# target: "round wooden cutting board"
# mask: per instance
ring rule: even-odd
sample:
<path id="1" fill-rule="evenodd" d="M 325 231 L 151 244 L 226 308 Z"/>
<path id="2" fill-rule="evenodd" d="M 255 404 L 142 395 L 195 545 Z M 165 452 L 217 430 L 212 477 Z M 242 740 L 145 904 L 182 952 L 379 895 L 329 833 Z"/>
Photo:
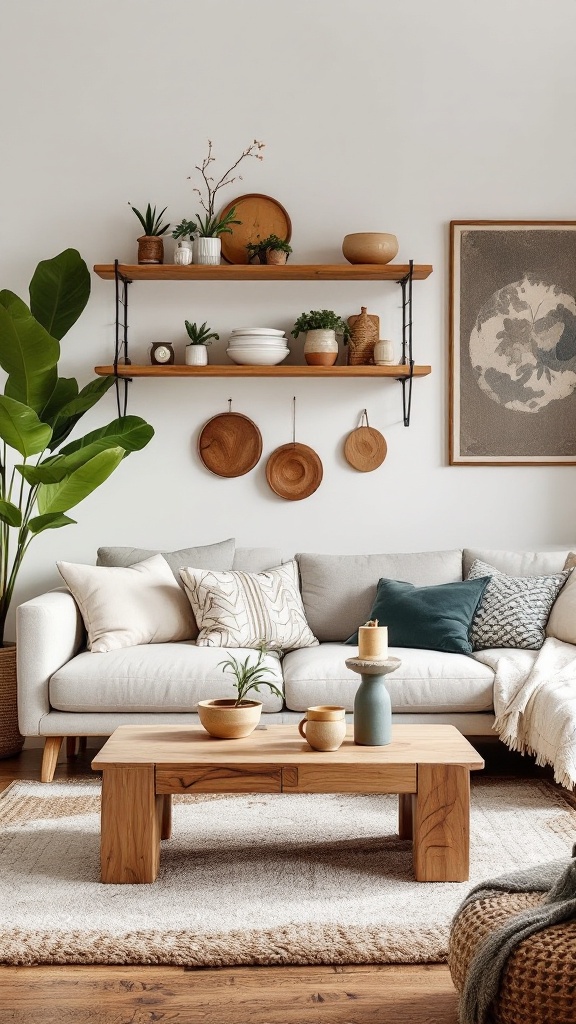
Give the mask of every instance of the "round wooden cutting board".
<path id="1" fill-rule="evenodd" d="M 260 431 L 253 421 L 240 413 L 228 412 L 214 416 L 204 426 L 199 436 L 198 449 L 200 459 L 211 472 L 219 476 L 230 478 L 246 474 L 256 466 L 262 454 L 262 439 Z"/>
<path id="2" fill-rule="evenodd" d="M 323 473 L 323 468 L 321 460 L 315 451 L 306 445 L 296 442 L 290 442 L 274 450 L 268 460 L 266 468 L 266 475 L 269 486 L 278 495 L 287 500 L 301 500 L 308 497 L 316 491 L 322 481 Z"/>
<path id="3" fill-rule="evenodd" d="M 387 444 L 383 435 L 373 427 L 367 426 L 360 426 L 351 432 L 346 439 L 344 446 L 344 455 L 349 464 L 355 469 L 361 472 L 369 472 L 378 468 L 386 458 L 387 450 Z"/>
<path id="4" fill-rule="evenodd" d="M 289 242 L 291 237 L 291 222 L 288 213 L 280 203 L 271 197 L 260 194 L 246 194 L 229 203 L 220 214 L 221 219 L 234 206 L 236 213 L 234 217 L 242 223 L 230 225 L 230 231 L 221 235 L 221 248 L 222 256 L 226 262 L 234 264 L 248 264 L 247 243 L 262 240 L 273 234 Z"/>

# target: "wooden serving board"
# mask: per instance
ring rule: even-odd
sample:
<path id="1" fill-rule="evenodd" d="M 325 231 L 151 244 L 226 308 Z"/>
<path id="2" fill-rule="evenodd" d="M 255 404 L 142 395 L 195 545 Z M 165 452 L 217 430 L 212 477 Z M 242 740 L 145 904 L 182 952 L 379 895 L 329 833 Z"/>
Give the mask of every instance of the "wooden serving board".
<path id="1" fill-rule="evenodd" d="M 259 429 L 251 419 L 239 413 L 227 412 L 211 418 L 204 426 L 199 437 L 198 448 L 200 459 L 211 472 L 222 477 L 231 478 L 246 474 L 256 466 L 262 453 L 262 438 Z"/>
<path id="2" fill-rule="evenodd" d="M 361 472 L 370 472 L 378 468 L 384 462 L 387 452 L 387 444 L 383 435 L 373 427 L 367 426 L 361 426 L 352 431 L 346 439 L 344 447 L 344 455 L 349 464 L 355 469 Z"/>

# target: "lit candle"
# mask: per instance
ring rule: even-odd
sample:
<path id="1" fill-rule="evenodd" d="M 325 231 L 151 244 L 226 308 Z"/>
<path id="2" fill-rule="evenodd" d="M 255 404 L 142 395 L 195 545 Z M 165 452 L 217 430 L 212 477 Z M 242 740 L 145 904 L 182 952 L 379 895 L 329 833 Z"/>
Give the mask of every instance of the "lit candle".
<path id="1" fill-rule="evenodd" d="M 387 658 L 388 654 L 388 628 L 385 626 L 378 626 L 378 620 L 371 620 L 364 625 L 359 627 L 358 634 L 359 648 L 358 657 L 361 659 L 370 660 L 374 659 L 383 660 Z"/>

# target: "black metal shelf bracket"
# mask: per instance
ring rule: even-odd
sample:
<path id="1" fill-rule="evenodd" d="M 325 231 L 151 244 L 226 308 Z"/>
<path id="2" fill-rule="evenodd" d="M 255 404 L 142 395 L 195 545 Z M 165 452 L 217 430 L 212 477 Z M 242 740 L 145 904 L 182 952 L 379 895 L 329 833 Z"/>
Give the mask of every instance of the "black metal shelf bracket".
<path id="1" fill-rule="evenodd" d="M 412 397 L 412 387 L 414 374 L 413 341 L 412 291 L 414 262 L 410 259 L 408 273 L 398 282 L 401 288 L 402 302 L 402 345 L 401 364 L 409 367 L 409 374 L 398 379 L 402 387 L 403 423 L 407 428 L 410 424 Z"/>
<path id="2" fill-rule="evenodd" d="M 128 354 L 128 286 L 132 282 L 119 271 L 119 262 L 116 258 L 114 265 L 115 287 L 115 341 L 114 370 L 117 408 L 119 418 L 123 418 L 127 415 L 128 388 L 133 379 L 125 377 L 120 377 L 118 373 L 118 365 L 129 364 L 130 360 Z"/>

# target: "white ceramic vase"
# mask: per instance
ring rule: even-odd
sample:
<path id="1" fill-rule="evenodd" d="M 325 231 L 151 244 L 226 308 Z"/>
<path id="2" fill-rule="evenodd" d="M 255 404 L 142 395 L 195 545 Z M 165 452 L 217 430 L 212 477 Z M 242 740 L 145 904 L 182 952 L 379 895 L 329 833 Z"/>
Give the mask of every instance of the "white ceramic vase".
<path id="1" fill-rule="evenodd" d="M 208 355 L 206 345 L 202 344 L 187 344 L 185 351 L 185 361 L 186 365 L 208 365 Z"/>
<path id="2" fill-rule="evenodd" d="M 336 362 L 338 355 L 338 344 L 334 330 L 326 329 L 316 329 L 307 331 L 304 347 L 304 355 L 308 365 L 332 366 Z"/>
<path id="3" fill-rule="evenodd" d="M 218 237 L 199 237 L 194 239 L 193 246 L 193 261 L 196 264 L 211 265 L 219 265 L 221 253 L 221 239 Z"/>
<path id="4" fill-rule="evenodd" d="M 193 242 L 189 239 L 178 239 L 174 253 L 174 264 L 184 266 L 192 264 L 193 260 Z"/>

